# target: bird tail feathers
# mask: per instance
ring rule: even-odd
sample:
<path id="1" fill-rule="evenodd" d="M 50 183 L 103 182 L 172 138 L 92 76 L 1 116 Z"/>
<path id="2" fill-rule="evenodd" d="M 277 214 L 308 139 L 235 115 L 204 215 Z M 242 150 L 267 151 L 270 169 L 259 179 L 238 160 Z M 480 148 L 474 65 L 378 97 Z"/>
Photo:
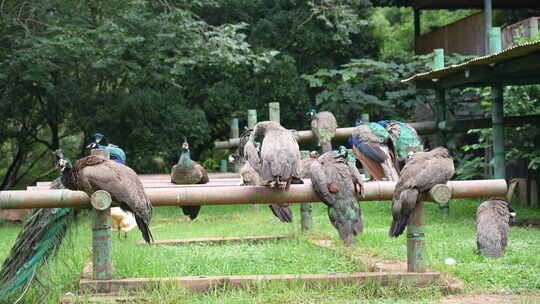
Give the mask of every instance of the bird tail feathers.
<path id="1" fill-rule="evenodd" d="M 143 238 L 144 239 L 146 243 L 151 243 L 153 240 L 154 239 L 152 235 L 151 231 L 149 227 L 149 223 L 144 219 L 143 218 L 136 215 L 135 214 L 135 219 L 138 227 L 142 234 Z"/>
<path id="2" fill-rule="evenodd" d="M 19 234 L 11 250 L 9 255 L 5 260 L 0 271 L 0 298 L 30 283 L 41 266 L 54 256 L 59 248 L 63 240 L 68 227 L 74 217 L 73 209 L 69 208 L 46 208 L 42 209 L 34 209 L 25 224 L 22 230 Z"/>
<path id="3" fill-rule="evenodd" d="M 403 216 L 398 219 L 394 219 L 392 222 L 389 232 L 389 236 L 393 237 L 397 237 L 401 235 L 404 231 L 406 227 L 408 222 L 409 216 Z"/>
<path id="4" fill-rule="evenodd" d="M 197 217 L 199 212 L 201 208 L 201 206 L 181 206 L 182 210 L 184 214 L 185 215 L 189 216 L 191 220 L 193 220 Z"/>
<path id="5" fill-rule="evenodd" d="M 271 204 L 269 206 L 275 216 L 280 219 L 280 221 L 284 222 L 291 223 L 293 219 L 293 216 L 292 211 L 288 204 Z"/>

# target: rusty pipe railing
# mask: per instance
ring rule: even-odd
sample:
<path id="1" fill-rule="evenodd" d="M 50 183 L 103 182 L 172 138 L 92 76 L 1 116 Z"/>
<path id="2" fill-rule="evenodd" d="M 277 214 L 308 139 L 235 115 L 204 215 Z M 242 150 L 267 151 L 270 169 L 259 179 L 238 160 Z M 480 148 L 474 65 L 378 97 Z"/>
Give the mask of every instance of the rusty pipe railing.
<path id="1" fill-rule="evenodd" d="M 316 202 L 320 201 L 310 184 L 292 185 L 288 191 L 260 186 L 233 186 L 211 187 L 161 188 L 147 188 L 146 192 L 154 206 L 220 205 L 235 204 L 264 204 Z M 33 191 L 15 190 L 13 191 L 0 191 L 0 209 L 51 208 L 61 208 L 65 207 L 86 208 L 91 207 L 88 195 L 81 191 L 59 190 L 39 190 Z M 425 195 L 421 200 L 442 202 L 438 197 L 467 198 L 505 196 L 507 191 L 507 185 L 505 179 L 493 180 L 449 181 L 446 187 L 438 187 L 436 191 Z M 396 182 L 365 182 L 362 187 L 362 194 L 359 200 L 364 201 L 391 200 Z"/>
<path id="2" fill-rule="evenodd" d="M 429 121 L 408 123 L 421 135 L 432 134 L 438 130 L 449 132 L 464 132 L 470 129 L 491 128 L 492 124 L 491 119 L 476 119 L 472 120 L 464 120 L 442 121 L 438 123 L 435 121 Z M 503 125 L 507 127 L 514 126 L 518 126 L 540 120 L 540 115 L 529 115 L 527 116 L 522 116 L 504 117 Z M 314 133 L 310 130 L 304 130 L 300 131 L 293 131 L 297 137 L 298 142 L 316 142 L 317 139 Z M 214 143 L 215 149 L 228 149 L 238 147 L 239 143 L 238 137 L 227 141 L 217 141 Z M 338 128 L 334 137 L 333 138 L 334 141 L 344 141 L 352 135 L 353 126 L 348 128 Z"/>

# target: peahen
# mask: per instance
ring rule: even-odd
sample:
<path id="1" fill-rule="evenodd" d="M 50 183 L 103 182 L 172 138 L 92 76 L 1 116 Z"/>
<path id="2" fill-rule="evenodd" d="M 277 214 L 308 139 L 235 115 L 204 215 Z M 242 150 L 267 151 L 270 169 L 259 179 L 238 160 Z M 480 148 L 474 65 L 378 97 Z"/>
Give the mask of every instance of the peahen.
<path id="1" fill-rule="evenodd" d="M 240 143 L 238 151 L 238 155 L 235 156 L 235 160 L 239 163 L 240 167 L 241 168 L 239 172 L 241 177 L 242 183 L 241 185 L 263 185 L 262 179 L 249 163 L 245 160 L 244 156 L 243 149 L 248 140 L 252 130 L 248 129 L 242 135 L 240 139 Z M 292 210 L 288 204 L 270 204 L 269 207 L 273 213 L 280 221 L 290 223 L 292 222 L 293 218 Z"/>
<path id="2" fill-rule="evenodd" d="M 477 248 L 480 253 L 488 257 L 494 258 L 501 257 L 508 242 L 508 231 L 511 220 L 515 215 L 515 212 L 503 198 L 491 198 L 480 205 L 477 210 L 476 215 L 476 238 Z"/>
<path id="3" fill-rule="evenodd" d="M 311 179 L 313 188 L 320 198 L 328 207 L 328 215 L 332 224 L 338 231 L 340 238 L 348 245 L 355 243 L 355 236 L 359 234 L 363 231 L 363 225 L 357 197 L 360 193 L 362 179 L 356 167 L 347 162 L 346 155 L 348 151 L 342 147 L 339 154 L 333 151 L 324 153 L 311 165 Z"/>
<path id="4" fill-rule="evenodd" d="M 204 167 L 191 159 L 189 145 L 186 138 L 181 147 L 181 154 L 177 164 L 174 165 L 171 170 L 171 182 L 175 184 L 205 184 L 209 182 L 209 177 Z M 181 206 L 184 214 L 190 217 L 193 221 L 197 216 L 200 210 L 201 206 Z"/>
<path id="5" fill-rule="evenodd" d="M 337 126 L 337 122 L 333 114 L 330 112 L 325 111 L 317 113 L 316 109 L 311 109 L 308 113 L 311 117 L 311 129 L 315 134 L 322 149 L 322 153 L 328 152 L 332 150 L 332 146 L 331 141 L 334 136 L 336 132 Z"/>
<path id="6" fill-rule="evenodd" d="M 113 144 L 103 145 L 102 146 L 101 141 L 106 136 L 100 133 L 95 133 L 94 136 L 95 137 L 94 141 L 87 145 L 86 147 L 89 149 L 106 149 L 110 151 L 110 159 L 122 164 L 126 164 L 126 159 L 127 161 L 126 155 L 123 149 Z"/>
<path id="7" fill-rule="evenodd" d="M 375 180 L 383 180 L 398 181 L 399 175 L 396 166 L 396 152 L 390 135 L 386 129 L 379 124 L 372 122 L 367 124 L 357 120 L 356 126 L 353 130 L 351 139 L 354 153 L 363 166 Z"/>
<path id="8" fill-rule="evenodd" d="M 301 169 L 300 152 L 298 144 L 292 132 L 284 128 L 278 123 L 270 121 L 258 122 L 244 147 L 244 153 L 247 157 L 248 161 L 253 168 L 262 178 L 263 184 L 277 187 L 284 184 L 287 191 L 291 183 L 302 183 L 301 178 Z"/>
<path id="9" fill-rule="evenodd" d="M 311 151 L 308 158 L 302 159 L 301 163 L 302 171 L 302 178 L 311 178 L 311 165 L 317 160 L 320 155 L 317 151 Z"/>
<path id="10" fill-rule="evenodd" d="M 422 142 L 415 129 L 410 125 L 406 123 L 398 121 L 392 120 L 384 120 L 376 122 L 385 128 L 391 136 L 396 152 L 398 163 L 401 167 L 405 164 L 407 157 L 414 153 L 422 152 L 424 148 Z"/>
<path id="11" fill-rule="evenodd" d="M 395 187 L 393 195 L 393 201 L 392 210 L 393 220 L 389 232 L 390 237 L 397 237 L 402 234 L 409 221 L 409 219 L 414 210 L 420 194 L 427 192 L 437 184 L 446 184 L 449 179 L 454 175 L 454 167 L 453 160 L 448 150 L 443 147 L 439 147 L 427 152 L 420 152 L 413 154 L 402 169 L 400 178 Z"/>

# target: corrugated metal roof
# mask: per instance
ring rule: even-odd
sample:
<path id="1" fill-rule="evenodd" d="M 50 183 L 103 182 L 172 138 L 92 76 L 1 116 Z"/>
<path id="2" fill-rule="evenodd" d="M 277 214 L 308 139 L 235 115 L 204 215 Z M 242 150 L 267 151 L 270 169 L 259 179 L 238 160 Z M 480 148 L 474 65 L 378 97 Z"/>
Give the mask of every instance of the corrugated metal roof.
<path id="1" fill-rule="evenodd" d="M 405 6 L 423 9 L 480 9 L 484 8 L 484 0 L 371 0 L 374 7 L 388 7 Z M 495 9 L 512 9 L 535 8 L 540 8 L 540 1 L 536 0 L 492 0 L 492 7 Z"/>
<path id="2" fill-rule="evenodd" d="M 523 57 L 540 51 L 540 41 L 535 41 L 512 47 L 497 53 L 473 59 L 460 64 L 453 65 L 428 72 L 420 73 L 401 81 L 405 82 L 421 80 L 445 79 L 443 78 L 462 72 L 470 67 L 491 66 L 513 59 Z"/>

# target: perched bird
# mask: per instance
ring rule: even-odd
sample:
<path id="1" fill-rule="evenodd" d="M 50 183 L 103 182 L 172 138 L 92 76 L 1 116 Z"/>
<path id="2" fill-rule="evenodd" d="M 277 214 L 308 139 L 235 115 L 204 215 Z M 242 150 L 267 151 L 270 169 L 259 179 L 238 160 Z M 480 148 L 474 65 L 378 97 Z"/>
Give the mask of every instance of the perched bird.
<path id="1" fill-rule="evenodd" d="M 320 155 L 317 151 L 312 151 L 309 153 L 309 157 L 301 160 L 302 173 L 301 177 L 304 178 L 311 178 L 311 165 L 317 160 Z"/>
<path id="2" fill-rule="evenodd" d="M 76 209 L 66 208 L 42 208 L 38 209 L 32 209 L 8 256 L 5 260 L 0 271 L 0 297 L 4 297 L 5 295 L 29 284 L 36 276 L 37 272 L 42 265 L 54 257 L 62 242 L 70 223 L 75 219 Z M 64 189 L 60 178 L 56 178 L 50 185 L 50 189 Z"/>
<path id="3" fill-rule="evenodd" d="M 402 234 L 409 221 L 410 216 L 413 212 L 420 195 L 428 191 L 437 184 L 446 184 L 449 179 L 454 175 L 454 164 L 449 151 L 443 147 L 439 147 L 427 152 L 420 152 L 413 154 L 402 169 L 400 178 L 395 187 L 393 195 L 393 201 L 392 210 L 393 220 L 389 232 L 390 237 L 397 237 Z"/>
<path id="4" fill-rule="evenodd" d="M 258 122 L 244 147 L 244 153 L 247 157 L 248 161 L 253 168 L 261 177 L 264 185 L 268 185 L 273 184 L 274 188 L 285 183 L 285 189 L 288 189 L 291 183 L 302 183 L 300 178 L 301 172 L 300 152 L 298 144 L 292 132 L 284 128 L 278 123 L 270 121 Z"/>
<path id="5" fill-rule="evenodd" d="M 362 180 L 358 171 L 355 167 L 348 163 L 346 156 L 347 151 L 343 147 L 338 154 L 333 151 L 322 154 L 311 166 L 311 179 L 313 188 L 319 197 L 328 207 L 328 215 L 332 224 L 338 231 L 340 238 L 348 245 L 355 243 L 355 236 L 363 231 L 363 225 L 357 197 L 360 193 Z"/>
<path id="6" fill-rule="evenodd" d="M 116 232 L 124 232 L 127 238 L 127 233 L 137 226 L 137 224 L 134 215 L 131 213 L 123 211 L 120 207 L 112 207 L 111 210 L 112 230 Z"/>
<path id="7" fill-rule="evenodd" d="M 358 119 L 356 126 L 353 130 L 351 139 L 354 153 L 363 166 L 375 180 L 383 180 L 398 181 L 399 175 L 396 166 L 396 151 L 388 131 L 378 123 L 364 123 Z"/>
<path id="8" fill-rule="evenodd" d="M 153 238 L 149 226 L 152 214 L 152 205 L 145 192 L 142 183 L 135 172 L 131 168 L 113 161 L 96 156 L 91 155 L 80 159 L 73 164 L 69 160 L 65 159 L 62 150 L 57 150 L 58 163 L 62 173 L 62 183 L 67 189 L 85 191 L 89 196 L 100 189 L 109 192 L 113 200 L 117 202 L 122 210 L 133 213 L 144 240 L 149 244 Z"/>
<path id="9" fill-rule="evenodd" d="M 331 112 L 326 111 L 318 113 L 315 109 L 311 109 L 307 114 L 311 116 L 311 128 L 317 137 L 319 145 L 321 146 L 323 153 L 328 152 L 332 150 L 332 146 L 331 141 L 334 136 L 336 132 L 337 126 L 337 122 L 334 116 Z"/>
<path id="10" fill-rule="evenodd" d="M 508 239 L 507 235 L 511 219 L 515 216 L 515 212 L 513 210 L 503 198 L 493 198 L 482 203 L 478 208 L 476 214 L 476 238 L 477 248 L 479 252 L 488 257 L 495 258 L 502 256 L 503 252 L 507 245 Z"/>
<path id="11" fill-rule="evenodd" d="M 122 164 L 126 164 L 126 155 L 124 151 L 116 145 L 112 144 L 104 145 L 101 144 L 102 139 L 106 136 L 100 133 L 95 133 L 94 136 L 94 141 L 87 145 L 86 148 L 91 149 L 106 149 L 110 151 L 110 159 Z"/>
<path id="12" fill-rule="evenodd" d="M 421 139 L 418 135 L 415 129 L 411 125 L 399 121 L 391 120 L 383 120 L 376 122 L 387 130 L 391 137 L 394 146 L 396 150 L 396 154 L 399 166 L 398 171 L 402 168 L 405 163 L 408 156 L 409 156 L 413 153 L 422 152 L 424 148 Z"/>
<path id="13" fill-rule="evenodd" d="M 190 157 L 190 153 L 189 146 L 186 137 L 181 147 L 181 154 L 177 164 L 174 165 L 171 170 L 171 182 L 175 184 L 205 184 L 209 182 L 208 174 L 203 166 L 194 161 Z M 193 221 L 197 216 L 200 210 L 201 206 L 181 206 L 184 214 L 190 217 Z"/>
<path id="14" fill-rule="evenodd" d="M 239 172 L 242 180 L 241 185 L 263 185 L 263 182 L 260 176 L 246 160 L 245 160 L 243 152 L 239 152 L 235 159 L 240 164 L 241 168 Z M 270 204 L 269 207 L 274 215 L 281 221 L 284 222 L 291 223 L 293 219 L 293 214 L 289 204 Z M 249 138 L 252 130 L 248 129 L 242 135 L 240 139 L 240 145 L 238 151 L 243 151 L 245 144 Z"/>

